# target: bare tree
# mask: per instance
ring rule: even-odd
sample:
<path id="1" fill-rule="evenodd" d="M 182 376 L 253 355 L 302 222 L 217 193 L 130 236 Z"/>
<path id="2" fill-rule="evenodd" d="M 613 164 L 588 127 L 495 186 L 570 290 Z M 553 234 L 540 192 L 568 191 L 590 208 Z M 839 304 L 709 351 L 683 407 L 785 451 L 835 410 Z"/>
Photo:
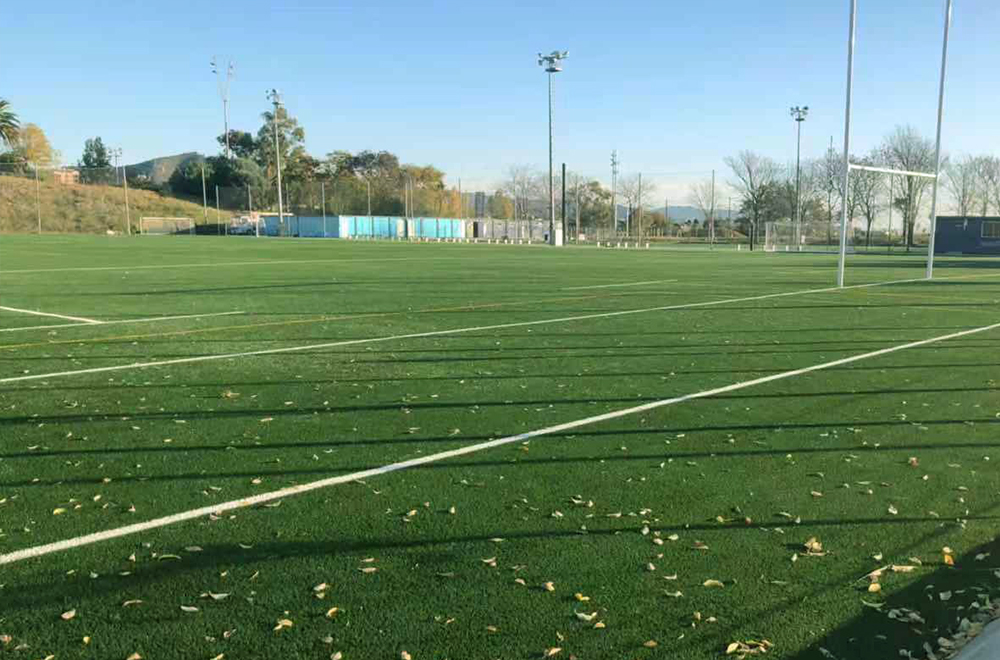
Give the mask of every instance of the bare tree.
<path id="1" fill-rule="evenodd" d="M 738 191 L 742 199 L 742 209 L 748 214 L 750 222 L 751 250 L 754 245 L 756 232 L 760 222 L 765 219 L 764 215 L 770 203 L 769 197 L 773 194 L 773 189 L 779 178 L 782 168 L 770 158 L 746 150 L 733 157 L 728 157 L 724 160 L 733 172 L 734 180 L 730 182 L 730 186 Z"/>
<path id="2" fill-rule="evenodd" d="M 978 158 L 979 166 L 978 181 L 981 192 L 980 201 L 983 216 L 987 215 L 991 205 L 997 213 L 1000 213 L 1000 158 L 993 156 L 982 156 Z"/>
<path id="3" fill-rule="evenodd" d="M 831 146 L 825 153 L 823 158 L 818 164 L 819 187 L 826 196 L 827 234 L 827 240 L 828 244 L 832 243 L 834 208 L 834 200 L 843 201 L 842 189 L 843 185 L 843 166 L 842 155 Z"/>
<path id="4" fill-rule="evenodd" d="M 965 156 L 950 163 L 945 171 L 944 183 L 946 188 L 953 198 L 956 211 L 961 216 L 966 216 L 976 208 L 981 197 L 980 182 L 980 177 L 982 166 L 980 157 Z"/>
<path id="5" fill-rule="evenodd" d="M 713 212 L 721 206 L 721 199 L 717 190 L 713 190 L 714 187 L 711 179 L 707 179 L 691 184 L 689 189 L 688 202 L 698 209 L 706 223 L 714 219 L 712 218 Z"/>
<path id="6" fill-rule="evenodd" d="M 915 128 L 897 126 L 893 133 L 886 136 L 882 149 L 883 157 L 890 166 L 896 169 L 921 172 L 929 172 L 933 171 L 935 149 L 933 141 L 920 135 Z M 913 239 L 916 221 L 922 207 L 925 195 L 931 183 L 931 179 L 914 176 L 900 176 L 900 186 L 892 204 L 902 212 L 906 237 L 907 252 L 913 245 Z"/>
<path id="7" fill-rule="evenodd" d="M 863 170 L 857 170 L 851 173 L 850 180 L 849 213 L 859 211 L 866 221 L 866 246 L 871 247 L 872 227 L 883 205 L 881 199 L 882 192 L 885 187 L 884 177 L 881 173 Z M 872 166 L 880 165 L 880 154 L 877 150 L 871 154 L 860 159 L 852 159 L 852 162 Z"/>
<path id="8" fill-rule="evenodd" d="M 626 235 L 630 235 L 635 226 L 635 214 L 641 203 L 640 196 L 645 196 L 646 191 L 640 190 L 639 179 L 638 175 L 634 174 L 623 177 L 618 180 L 619 193 L 623 199 L 627 207 L 627 220 Z"/>

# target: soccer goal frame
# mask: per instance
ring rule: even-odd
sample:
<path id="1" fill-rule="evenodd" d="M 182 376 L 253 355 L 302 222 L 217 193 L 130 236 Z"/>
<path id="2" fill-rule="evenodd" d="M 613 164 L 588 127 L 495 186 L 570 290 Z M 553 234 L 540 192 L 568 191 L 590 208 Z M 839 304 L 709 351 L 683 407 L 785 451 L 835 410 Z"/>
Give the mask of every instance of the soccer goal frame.
<path id="1" fill-rule="evenodd" d="M 850 163 L 852 98 L 857 6 L 859 0 L 850 0 L 845 121 L 843 161 L 843 191 L 849 191 L 850 174 L 852 170 L 864 170 L 899 175 L 929 178 L 933 180 L 926 278 L 931 280 L 933 276 L 936 225 L 936 211 L 941 165 L 941 138 L 949 31 L 952 18 L 953 0 L 946 0 L 938 98 L 934 168 L 934 172 L 917 172 L 855 164 Z M 843 204 L 840 232 L 840 243 L 837 278 L 837 285 L 844 288 L 844 275 L 846 258 L 848 213 L 847 204 Z"/>
<path id="2" fill-rule="evenodd" d="M 191 235 L 195 235 L 195 224 L 192 218 L 186 217 L 163 217 L 145 216 L 139 218 L 139 231 L 140 235 L 165 235 L 181 233 L 180 231 L 168 232 L 165 234 L 147 232 L 148 222 L 178 223 L 185 220 L 188 224 L 188 229 L 187 234 Z"/>

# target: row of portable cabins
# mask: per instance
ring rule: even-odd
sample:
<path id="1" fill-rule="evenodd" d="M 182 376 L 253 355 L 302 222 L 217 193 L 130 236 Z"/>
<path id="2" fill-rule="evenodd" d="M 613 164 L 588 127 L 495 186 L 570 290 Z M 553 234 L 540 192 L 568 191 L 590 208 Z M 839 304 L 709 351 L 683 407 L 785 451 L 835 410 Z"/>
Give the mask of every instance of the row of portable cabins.
<path id="1" fill-rule="evenodd" d="M 323 238 L 440 238 L 445 239 L 466 238 L 466 220 L 449 218 L 412 218 L 369 216 L 329 216 L 325 217 L 289 215 L 285 214 L 281 220 L 277 214 L 261 214 L 261 233 L 270 236 L 308 237 Z"/>

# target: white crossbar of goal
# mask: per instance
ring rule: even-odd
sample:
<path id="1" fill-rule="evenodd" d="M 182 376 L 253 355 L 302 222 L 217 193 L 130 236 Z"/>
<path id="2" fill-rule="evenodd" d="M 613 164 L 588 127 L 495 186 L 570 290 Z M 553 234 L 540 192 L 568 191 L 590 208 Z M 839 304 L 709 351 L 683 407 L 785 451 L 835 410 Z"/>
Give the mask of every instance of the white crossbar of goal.
<path id="1" fill-rule="evenodd" d="M 183 217 L 140 217 L 140 235 L 157 235 L 188 234 L 193 235 L 195 232 L 195 226 L 194 222 L 191 218 Z"/>

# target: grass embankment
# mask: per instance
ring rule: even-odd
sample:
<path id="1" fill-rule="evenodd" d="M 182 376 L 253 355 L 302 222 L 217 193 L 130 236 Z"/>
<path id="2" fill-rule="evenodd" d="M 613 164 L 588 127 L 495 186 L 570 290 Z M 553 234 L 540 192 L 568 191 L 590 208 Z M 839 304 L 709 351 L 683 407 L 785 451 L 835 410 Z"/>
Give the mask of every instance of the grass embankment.
<path id="1" fill-rule="evenodd" d="M 61 184 L 51 181 L 40 181 L 37 191 L 34 179 L 7 176 L 1 176 L 0 181 L 0 232 L 36 232 L 40 214 L 43 232 L 70 232 L 103 233 L 109 230 L 125 232 L 126 227 L 125 197 L 122 187 L 110 185 Z M 141 216 L 188 217 L 197 221 L 203 217 L 202 205 L 155 192 L 130 188 L 128 192 L 129 212 L 134 228 Z"/>

